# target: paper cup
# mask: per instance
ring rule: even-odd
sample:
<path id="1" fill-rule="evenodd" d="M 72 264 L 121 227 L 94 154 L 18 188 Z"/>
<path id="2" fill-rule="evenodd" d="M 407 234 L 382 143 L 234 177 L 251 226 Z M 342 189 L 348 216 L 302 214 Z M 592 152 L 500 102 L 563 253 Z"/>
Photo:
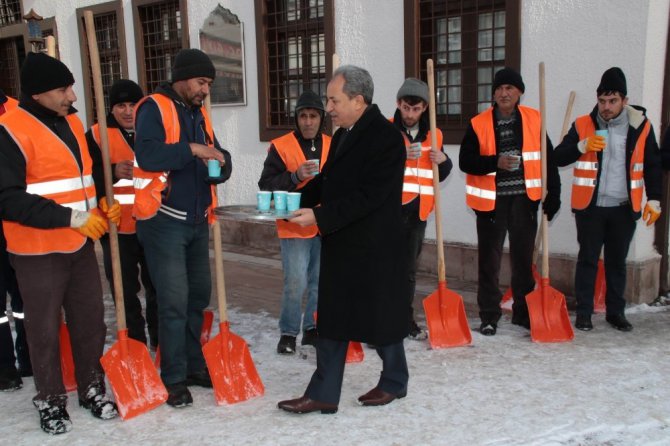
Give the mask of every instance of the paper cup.
<path id="1" fill-rule="evenodd" d="M 283 211 L 286 210 L 287 206 L 287 191 L 275 191 L 273 192 L 274 202 L 274 208 L 279 211 Z"/>
<path id="2" fill-rule="evenodd" d="M 272 192 L 268 191 L 257 191 L 257 206 L 258 210 L 262 212 L 266 212 L 270 210 Z"/>
<path id="3" fill-rule="evenodd" d="M 215 159 L 210 159 L 207 163 L 209 177 L 220 177 L 221 173 L 221 166 L 219 161 Z"/>
<path id="4" fill-rule="evenodd" d="M 318 159 L 312 159 L 311 162 L 314 167 L 314 170 L 312 171 L 312 175 L 318 175 L 319 173 L 319 168 L 320 160 Z"/>
<path id="5" fill-rule="evenodd" d="M 291 212 L 298 210 L 300 207 L 300 203 L 301 193 L 299 192 L 288 192 L 287 195 L 287 209 L 290 213 Z"/>

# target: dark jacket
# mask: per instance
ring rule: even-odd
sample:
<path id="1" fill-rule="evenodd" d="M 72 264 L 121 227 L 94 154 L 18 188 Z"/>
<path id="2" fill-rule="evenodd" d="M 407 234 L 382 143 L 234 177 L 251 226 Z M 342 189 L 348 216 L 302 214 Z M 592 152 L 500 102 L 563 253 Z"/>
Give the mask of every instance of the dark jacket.
<path id="1" fill-rule="evenodd" d="M 464 173 L 474 175 L 486 175 L 497 171 L 498 156 L 484 156 L 480 154 L 480 144 L 471 122 L 470 121 L 467 128 L 462 141 L 459 154 L 459 167 Z M 556 200 L 560 204 L 561 184 L 552 144 L 550 139 L 547 134 L 547 196 L 551 195 L 551 198 L 547 197 L 548 200 Z M 521 113 L 517 111 L 515 134 L 518 139 L 518 148 L 523 147 L 523 141 L 522 120 Z M 483 216 L 489 214 L 493 215 L 494 211 L 487 212 L 475 211 L 478 215 Z M 496 131 L 495 135 L 496 141 L 496 149 L 498 152 L 498 136 Z M 534 202 L 536 210 L 540 200 Z"/>
<path id="2" fill-rule="evenodd" d="M 54 201 L 26 191 L 26 164 L 24 156 L 17 145 L 4 128 L 0 126 L 0 217 L 4 220 L 15 221 L 24 225 L 42 229 L 70 227 L 71 209 L 60 205 Z M 81 170 L 82 162 L 80 151 L 87 150 L 86 146 L 80 148 L 66 119 L 59 116 L 53 111 L 42 106 L 27 95 L 21 95 L 19 106 L 33 115 L 46 126 L 67 145 Z M 76 113 L 75 109 L 71 108 L 70 113 Z"/>
<path id="3" fill-rule="evenodd" d="M 662 167 L 666 170 L 670 170 L 670 126 L 665 131 L 663 139 L 660 147 L 662 162 Z"/>
<path id="4" fill-rule="evenodd" d="M 647 200 L 661 200 L 662 192 L 662 170 L 660 153 L 652 125 L 646 141 L 644 157 L 644 182 Z M 554 151 L 556 163 L 560 166 L 567 166 L 577 161 L 582 155 L 577 146 L 580 140 L 574 121 L 569 131 Z M 630 195 L 630 163 L 632 154 L 647 119 L 644 108 L 637 106 L 630 106 L 636 110 L 642 112 L 642 119 L 634 120 L 629 118 L 629 127 L 626 140 L 626 156 L 627 188 Z M 602 153 L 598 153 L 598 170 L 595 188 L 589 208 L 596 204 L 602 164 Z M 596 105 L 590 114 L 596 129 L 598 129 L 598 123 L 597 119 L 598 109 Z M 634 212 L 631 205 L 631 211 L 636 220 L 641 216 L 641 212 Z M 573 209 L 573 213 L 581 211 Z"/>
<path id="5" fill-rule="evenodd" d="M 358 341 L 381 345 L 399 342 L 407 335 L 407 268 L 401 209 L 401 198 L 406 152 L 402 137 L 375 105 L 371 105 L 349 132 L 341 128 L 335 133 L 327 161 L 321 173 L 303 188 L 303 206 L 313 207 L 322 240 L 318 311 L 318 325 L 319 335 L 329 339 Z M 346 133 L 346 140 L 338 146 Z"/>
<path id="6" fill-rule="evenodd" d="M 164 95 L 172 99 L 175 104 L 179 118 L 181 133 L 180 142 L 173 144 L 166 144 L 163 123 L 158 107 L 154 101 L 148 100 L 140 105 L 136 112 L 136 129 L 135 152 L 137 163 L 143 170 L 153 172 L 169 171 L 167 187 L 162 192 L 162 205 L 187 213 L 186 223 L 202 223 L 206 221 L 206 212 L 211 202 L 210 186 L 207 181 L 208 175 L 207 165 L 200 159 L 193 156 L 188 142 L 207 144 L 204 128 L 204 120 L 200 107 L 189 108 L 169 84 L 164 83 L 158 87 L 155 93 Z M 216 183 L 222 183 L 230 177 L 232 170 L 231 155 L 222 149 L 215 137 L 214 146 L 224 154 L 225 164 L 222 168 L 221 176 Z"/>

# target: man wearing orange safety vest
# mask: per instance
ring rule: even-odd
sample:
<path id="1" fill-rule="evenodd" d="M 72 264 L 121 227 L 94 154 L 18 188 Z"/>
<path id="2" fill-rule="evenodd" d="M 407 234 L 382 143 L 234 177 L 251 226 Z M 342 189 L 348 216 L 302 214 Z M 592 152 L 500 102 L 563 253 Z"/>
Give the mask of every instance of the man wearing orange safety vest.
<path id="1" fill-rule="evenodd" d="M 276 351 L 281 354 L 293 354 L 296 350 L 296 337 L 300 333 L 302 316 L 302 345 L 316 345 L 317 333 L 314 315 L 317 307 L 321 241 L 316 224 L 305 227 L 282 220 L 277 220 L 277 230 L 280 241 L 284 281 L 279 324 L 280 338 Z M 295 110 L 296 130 L 272 141 L 258 185 L 261 190 L 274 191 L 298 191 L 318 174 L 327 159 L 331 138 L 322 133 L 325 111 L 321 98 L 311 90 L 305 90 L 298 99 Z M 302 299 L 306 291 L 307 299 L 304 315 L 301 311 Z"/>
<path id="2" fill-rule="evenodd" d="M 23 321 L 24 314 L 23 309 L 23 303 L 16 279 L 15 273 L 9 262 L 4 233 L 0 222 L 0 302 L 4 310 L 6 303 L 6 295 L 9 294 L 11 301 L 11 311 L 0 313 L 0 391 L 8 391 L 20 389 L 23 384 L 21 377 L 32 376 L 32 369 Z M 0 89 L 0 116 L 18 106 L 18 101 L 5 95 Z M 16 341 L 13 340 L 9 318 L 10 314 L 13 317 L 16 334 Z M 18 359 L 18 369 L 15 365 Z"/>
<path id="3" fill-rule="evenodd" d="M 416 78 L 407 78 L 397 92 L 397 108 L 393 120 L 394 126 L 402 133 L 407 151 L 402 198 L 402 214 L 406 233 L 409 291 L 409 303 L 408 316 L 409 330 L 408 339 L 422 340 L 427 338 L 427 332 L 419 327 L 414 316 L 413 304 L 416 285 L 416 273 L 418 260 L 424 239 L 427 219 L 434 207 L 433 178 L 432 164 L 437 163 L 440 182 L 445 180 L 454 165 L 443 150 L 443 139 L 441 129 L 436 129 L 437 150 L 431 149 L 432 141 L 428 116 L 429 91 L 426 83 Z"/>
<path id="4" fill-rule="evenodd" d="M 95 186 L 92 177 L 92 163 L 88 150 L 83 126 L 71 105 L 77 100 L 72 87 L 74 79 L 69 69 L 61 62 L 42 53 L 28 53 L 20 73 L 22 91 L 19 107 L 0 117 L 0 208 L 10 261 L 15 270 L 24 303 L 25 324 L 37 394 L 32 400 L 38 410 L 42 429 L 51 435 L 70 431 L 72 424 L 66 409 L 67 395 L 63 384 L 60 359 L 59 330 L 62 307 L 68 325 L 75 364 L 79 403 L 101 420 L 117 416 L 116 406 L 105 395 L 104 375 L 100 363 L 106 335 L 101 283 L 93 245 L 108 229 L 108 218 L 116 223 L 120 221 L 121 210 L 118 202 L 109 207 L 105 198 L 97 203 Z"/>
<path id="5" fill-rule="evenodd" d="M 106 118 L 108 133 L 109 154 L 112 166 L 114 196 L 121 204 L 122 216 L 118 232 L 118 239 L 125 311 L 129 337 L 147 345 L 146 324 L 149 333 L 150 346 L 155 350 L 158 345 L 158 326 L 155 288 L 150 279 L 143 250 L 137 238 L 132 210 L 134 201 L 133 174 L 135 127 L 134 106 L 144 96 L 141 87 L 132 80 L 119 79 L 110 87 L 109 100 L 110 111 Z M 93 163 L 93 176 L 99 200 L 105 193 L 99 125 L 95 123 L 86 135 Z M 104 235 L 100 240 L 103 252 L 105 274 L 114 296 L 113 276 L 109 236 Z M 146 323 L 138 293 L 144 286 L 146 305 Z"/>
<path id="6" fill-rule="evenodd" d="M 143 246 L 152 281 L 157 293 L 159 328 L 159 343 L 161 354 L 161 377 L 168 391 L 168 406 L 183 407 L 192 405 L 192 397 L 187 387 L 193 385 L 212 387 L 200 342 L 204 309 L 209 305 L 211 294 L 211 277 L 209 255 L 209 223 L 214 221 L 213 209 L 216 205 L 215 185 L 222 183 L 231 176 L 231 155 L 222 149 L 214 135 L 211 119 L 203 106 L 216 74 L 214 65 L 205 53 L 196 49 L 183 49 L 175 56 L 170 83 L 162 83 L 153 94 L 146 97 L 136 105 L 135 169 L 133 174 L 135 189 L 134 214 L 138 239 Z M 208 177 L 207 160 L 218 160 L 222 167 L 220 177 Z"/>
<path id="7" fill-rule="evenodd" d="M 512 323 L 530 329 L 530 322 L 525 297 L 535 286 L 532 270 L 532 259 L 537 226 L 537 211 L 542 193 L 541 162 L 540 114 L 537 110 L 518 104 L 525 88 L 521 75 L 511 68 L 504 68 L 495 73 L 493 84 L 493 97 L 495 104 L 472 119 L 461 144 L 459 163 L 461 170 L 466 173 L 466 203 L 476 212 L 478 244 L 478 291 L 477 296 L 481 321 L 480 332 L 488 336 L 495 335 L 501 314 L 500 304 L 502 296 L 499 286 L 499 273 L 505 238 L 508 233 L 511 268 L 511 284 L 514 299 Z M 560 179 L 556 165 L 552 161 L 552 145 L 547 136 L 547 195 L 543 203 L 543 211 L 550 221 L 560 208 Z"/>
<path id="8" fill-rule="evenodd" d="M 575 217 L 579 247 L 575 278 L 575 295 L 577 302 L 575 327 L 583 331 L 592 331 L 593 296 L 599 256 L 603 245 L 606 282 L 606 321 L 616 329 L 626 332 L 633 328 L 625 316 L 626 257 L 636 228 L 636 221 L 642 216 L 648 227 L 657 221 L 661 212 L 659 201 L 662 195 L 662 178 L 661 157 L 652 126 L 642 107 L 628 105 L 626 77 L 620 68 L 612 67 L 604 72 L 597 90 L 597 104 L 590 114 L 578 117 L 561 143 L 556 147 L 555 156 L 559 166 L 574 164 L 571 204 Z M 642 208 L 643 188 L 646 192 L 647 203 Z"/>

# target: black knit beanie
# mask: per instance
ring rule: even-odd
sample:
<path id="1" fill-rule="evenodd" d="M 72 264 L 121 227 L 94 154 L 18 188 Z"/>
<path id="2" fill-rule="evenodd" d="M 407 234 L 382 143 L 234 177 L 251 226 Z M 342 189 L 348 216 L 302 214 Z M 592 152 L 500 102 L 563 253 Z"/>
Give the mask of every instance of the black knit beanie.
<path id="1" fill-rule="evenodd" d="M 611 92 L 620 92 L 624 97 L 627 96 L 627 85 L 626 78 L 620 67 L 612 67 L 605 71 L 602 76 L 601 81 L 597 89 L 597 94 L 599 97 L 602 93 Z"/>
<path id="2" fill-rule="evenodd" d="M 116 104 L 128 102 L 133 103 L 137 103 L 144 95 L 139 85 L 131 80 L 125 79 L 121 79 L 114 82 L 110 89 L 109 96 L 109 106 L 111 110 Z"/>
<path id="3" fill-rule="evenodd" d="M 27 55 L 21 69 L 20 75 L 21 89 L 24 94 L 33 95 L 43 93 L 54 89 L 68 86 L 74 84 L 75 81 L 73 75 L 66 65 L 60 61 L 43 53 L 34 53 L 30 52 Z"/>
<path id="4" fill-rule="evenodd" d="M 505 67 L 495 73 L 493 84 L 492 88 L 494 92 L 499 86 L 507 84 L 512 85 L 519 89 L 523 94 L 525 90 L 525 86 L 521 76 L 518 72 L 511 68 Z"/>
<path id="5" fill-rule="evenodd" d="M 182 49 L 177 53 L 172 69 L 172 83 L 177 81 L 200 77 L 204 77 L 214 79 L 216 75 L 215 67 L 209 57 L 205 53 L 198 49 Z"/>
<path id="6" fill-rule="evenodd" d="M 307 108 L 315 109 L 321 111 L 321 112 L 325 111 L 321 98 L 317 94 L 310 90 L 304 90 L 297 102 L 295 109 L 296 113 L 302 109 Z"/>

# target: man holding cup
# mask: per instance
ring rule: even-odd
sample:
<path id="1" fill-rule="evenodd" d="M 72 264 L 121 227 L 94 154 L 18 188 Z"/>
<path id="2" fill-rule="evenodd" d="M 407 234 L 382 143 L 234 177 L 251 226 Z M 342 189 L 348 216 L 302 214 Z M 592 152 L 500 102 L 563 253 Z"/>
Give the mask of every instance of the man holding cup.
<path id="1" fill-rule="evenodd" d="M 409 290 L 409 303 L 408 316 L 409 330 L 408 339 L 422 340 L 427 338 L 427 333 L 419 327 L 415 320 L 413 304 L 416 283 L 415 279 L 418 259 L 424 239 L 427 219 L 434 207 L 432 163 L 438 164 L 439 182 L 444 181 L 454 165 L 442 150 L 442 130 L 436 129 L 437 150 L 431 148 L 432 141 L 428 114 L 429 92 L 427 83 L 415 78 L 407 78 L 397 92 L 397 108 L 393 120 L 394 126 L 402 133 L 407 151 L 402 199 L 402 215 L 406 232 Z"/>
<path id="2" fill-rule="evenodd" d="M 487 336 L 495 335 L 501 314 L 500 304 L 502 296 L 499 286 L 499 274 L 505 236 L 509 233 L 509 245 L 511 265 L 511 286 L 514 298 L 512 323 L 529 329 L 531 325 L 525 296 L 536 287 L 532 272 L 532 261 L 537 225 L 537 208 L 542 197 L 540 132 L 541 120 L 539 110 L 518 104 L 525 88 L 521 75 L 511 68 L 504 68 L 496 72 L 493 83 L 494 105 L 473 118 L 467 129 L 460 147 L 459 162 L 461 170 L 466 173 L 466 202 L 474 211 L 477 217 L 479 283 L 477 296 L 481 320 L 480 333 Z M 547 195 L 543 203 L 543 211 L 550 221 L 560 208 L 560 179 L 556 165 L 552 161 L 552 145 L 547 136 Z"/>
<path id="3" fill-rule="evenodd" d="M 642 107 L 628 105 L 626 77 L 620 68 L 612 67 L 604 72 L 597 90 L 597 104 L 590 114 L 578 117 L 554 153 L 559 167 L 575 163 L 572 191 L 572 207 L 575 217 L 579 247 L 575 278 L 575 294 L 577 305 L 575 327 L 583 331 L 593 330 L 591 318 L 598 259 L 603 245 L 607 288 L 606 295 L 606 320 L 616 329 L 626 332 L 633 328 L 624 315 L 625 305 L 624 293 L 626 282 L 626 256 L 636 228 L 636 221 L 642 216 L 648 227 L 660 217 L 660 200 L 662 193 L 662 180 L 661 159 L 653 128 Z M 643 188 L 648 200 L 642 209 Z"/>
<path id="4" fill-rule="evenodd" d="M 303 226 L 283 220 L 277 220 L 277 230 L 280 242 L 284 279 L 284 283 L 279 324 L 280 338 L 277 348 L 278 354 L 293 354 L 296 350 L 296 337 L 300 333 L 302 316 L 302 345 L 315 345 L 317 337 L 316 324 L 313 316 L 317 306 L 321 241 L 316 225 Z M 258 185 L 262 191 L 274 191 L 275 197 L 301 190 L 319 171 L 319 164 L 323 165 L 328 155 L 331 138 L 322 133 L 325 111 L 321 98 L 310 90 L 305 90 L 298 99 L 295 110 L 296 130 L 272 141 Z M 303 296 L 307 291 L 307 301 L 304 316 L 301 311 Z M 275 198 L 275 208 L 279 201 Z M 294 201 L 294 194 L 289 200 Z"/>

